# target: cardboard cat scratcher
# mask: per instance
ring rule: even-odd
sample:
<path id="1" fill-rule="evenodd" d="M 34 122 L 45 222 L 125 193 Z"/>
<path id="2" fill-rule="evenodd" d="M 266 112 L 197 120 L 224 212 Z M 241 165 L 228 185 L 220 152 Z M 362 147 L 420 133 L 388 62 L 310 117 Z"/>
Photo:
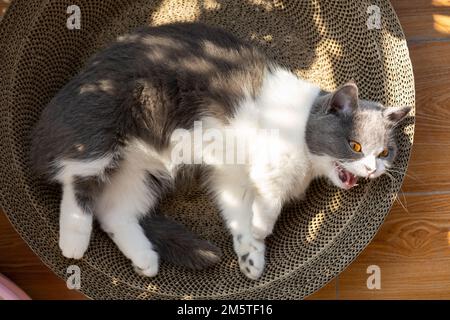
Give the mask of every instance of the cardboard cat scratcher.
<path id="1" fill-rule="evenodd" d="M 220 26 L 259 45 L 274 59 L 296 71 L 298 75 L 315 82 L 328 91 L 353 78 L 360 88 L 361 97 L 375 100 L 391 106 L 414 105 L 414 86 L 412 69 L 404 35 L 395 13 L 388 0 L 300 1 L 296 0 L 78 0 L 15 0 L 0 25 L 0 198 L 2 207 L 17 230 L 42 261 L 61 277 L 66 278 L 68 265 L 78 265 L 81 271 L 81 291 L 91 298 L 103 299 L 116 298 L 158 299 L 235 298 L 247 299 L 254 298 L 304 298 L 325 285 L 353 261 L 372 239 L 383 222 L 400 188 L 407 165 L 413 140 L 414 122 L 413 116 L 396 129 L 400 150 L 393 179 L 386 176 L 360 185 L 348 192 L 341 191 L 323 181 L 315 181 L 308 191 L 306 200 L 286 206 L 272 237 L 268 239 L 267 268 L 260 281 L 250 281 L 241 274 L 231 246 L 231 241 L 211 200 L 198 189 L 185 190 L 165 200 L 162 209 L 197 233 L 219 245 L 224 252 L 223 261 L 212 269 L 196 272 L 182 269 L 163 263 L 159 275 L 154 278 L 142 278 L 133 271 L 131 265 L 104 233 L 96 227 L 87 253 L 81 261 L 65 260 L 58 249 L 58 219 L 60 187 L 43 184 L 31 173 L 29 162 L 30 132 L 44 107 L 61 87 L 79 70 L 88 57 L 117 36 L 145 24 L 156 25 L 176 21 L 199 21 Z M 76 4 L 80 10 L 80 25 L 66 22 L 76 10 L 67 7 Z"/>

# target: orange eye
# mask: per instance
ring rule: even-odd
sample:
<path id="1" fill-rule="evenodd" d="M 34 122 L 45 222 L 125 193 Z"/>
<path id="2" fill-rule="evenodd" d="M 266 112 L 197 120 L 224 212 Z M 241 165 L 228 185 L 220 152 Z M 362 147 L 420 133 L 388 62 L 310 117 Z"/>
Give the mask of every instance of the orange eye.
<path id="1" fill-rule="evenodd" d="M 358 152 L 358 153 L 362 151 L 362 148 L 360 144 L 354 141 L 350 141 L 349 143 L 351 148 L 352 148 L 353 151 Z"/>
<path id="2" fill-rule="evenodd" d="M 384 158 L 388 157 L 389 155 L 389 151 L 386 147 L 379 155 L 379 157 Z"/>

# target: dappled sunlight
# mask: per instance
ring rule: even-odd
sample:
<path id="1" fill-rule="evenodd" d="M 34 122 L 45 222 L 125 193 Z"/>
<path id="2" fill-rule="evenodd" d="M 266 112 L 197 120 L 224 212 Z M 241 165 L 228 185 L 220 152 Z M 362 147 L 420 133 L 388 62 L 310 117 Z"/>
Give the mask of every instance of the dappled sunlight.
<path id="1" fill-rule="evenodd" d="M 219 10 L 222 8 L 222 4 L 217 0 L 202 0 L 202 7 L 206 10 Z"/>
<path id="2" fill-rule="evenodd" d="M 297 75 L 309 79 L 316 79 L 316 82 L 321 84 L 322 89 L 330 91 L 333 90 L 341 84 L 337 82 L 335 77 L 331 78 L 327 76 L 334 73 L 336 62 L 345 58 L 345 53 L 342 44 L 329 36 L 329 29 L 327 23 L 322 15 L 318 15 L 313 17 L 312 23 L 315 25 L 315 29 L 318 35 L 320 35 L 321 40 L 316 45 L 314 49 L 315 53 L 308 69 L 306 70 L 296 70 Z"/>
<path id="3" fill-rule="evenodd" d="M 143 292 L 141 293 L 137 296 L 138 301 L 139 300 L 147 300 L 151 298 L 153 296 L 149 293 L 147 292 Z"/>
<path id="4" fill-rule="evenodd" d="M 190 72 L 195 73 L 193 72 L 202 73 L 212 73 L 217 70 L 217 66 L 213 63 L 200 57 L 187 57 L 184 59 L 180 60 L 180 64 L 183 69 Z"/>
<path id="5" fill-rule="evenodd" d="M 434 29 L 439 32 L 445 34 L 450 34 L 450 16 L 446 15 L 437 14 L 433 14 L 434 25 Z"/>
<path id="6" fill-rule="evenodd" d="M 322 226 L 325 221 L 325 216 L 338 212 L 341 208 L 341 196 L 340 192 L 335 192 L 330 198 L 328 202 L 329 204 L 326 209 L 320 211 L 309 221 L 308 226 L 308 234 L 306 237 L 307 242 L 310 243 L 314 241 L 319 235 Z"/>
<path id="7" fill-rule="evenodd" d="M 101 79 L 94 83 L 88 83 L 81 86 L 80 89 L 79 93 L 81 94 L 90 93 L 94 93 L 103 92 L 107 94 L 114 94 L 116 91 L 115 83 L 112 81 L 108 79 Z"/>
<path id="8" fill-rule="evenodd" d="M 310 243 L 314 241 L 317 237 L 319 233 L 320 228 L 324 221 L 325 217 L 325 212 L 321 210 L 319 213 L 315 215 L 308 225 L 308 234 L 306 238 L 307 242 Z"/>
<path id="9" fill-rule="evenodd" d="M 439 33 L 445 35 L 450 35 L 450 0 L 431 0 L 431 5 L 436 9 L 433 12 L 432 17 L 433 29 Z"/>
<path id="10" fill-rule="evenodd" d="M 182 21 L 193 21 L 198 20 L 201 14 L 201 10 L 199 2 L 200 1 L 194 0 L 182 2 L 182 9 L 179 5 L 179 2 L 169 1 L 163 1 L 159 7 L 152 14 L 150 18 L 153 25 L 161 25 L 169 22 Z M 211 3 L 214 1 L 205 1 Z M 179 12 L 183 12 L 182 16 Z"/>
<path id="11" fill-rule="evenodd" d="M 327 39 L 320 42 L 315 49 L 316 57 L 311 63 L 309 70 L 308 78 L 311 77 L 315 79 L 320 79 L 319 83 L 324 84 L 323 89 L 330 91 L 333 90 L 341 84 L 337 83 L 335 78 L 329 80 L 328 76 L 334 70 L 336 61 L 344 58 L 344 50 L 341 44 L 337 41 L 333 39 Z M 318 54 L 316 53 L 322 52 L 322 54 Z"/>
<path id="12" fill-rule="evenodd" d="M 275 9 L 276 8 L 284 8 L 284 5 L 282 1 L 264 0 L 248 0 L 248 3 L 257 6 L 262 9 L 268 12 L 269 12 Z"/>
<path id="13" fill-rule="evenodd" d="M 113 277 L 111 281 L 112 285 L 116 286 L 119 285 L 119 279 L 115 277 Z"/>
<path id="14" fill-rule="evenodd" d="M 232 48 L 228 48 L 216 42 L 209 40 L 204 40 L 202 44 L 203 51 L 206 57 L 207 57 L 211 60 L 215 60 L 215 61 L 219 60 L 219 59 L 228 63 L 233 64 L 239 63 L 239 58 L 237 55 L 233 54 L 233 50 Z"/>
<path id="15" fill-rule="evenodd" d="M 331 205 L 329 209 L 328 209 L 330 213 L 334 213 L 339 211 L 341 208 L 341 192 L 336 192 L 329 198 L 329 202 Z"/>
<path id="16" fill-rule="evenodd" d="M 450 7 L 450 0 L 432 0 L 432 5 L 436 7 Z"/>
<path id="17" fill-rule="evenodd" d="M 274 36 L 271 34 L 266 33 L 264 34 L 259 34 L 256 32 L 251 32 L 250 34 L 250 38 L 252 41 L 261 45 L 264 47 L 274 47 Z"/>
<path id="18" fill-rule="evenodd" d="M 159 290 L 158 286 L 154 284 L 150 284 L 147 286 L 147 290 L 153 292 L 155 292 Z"/>

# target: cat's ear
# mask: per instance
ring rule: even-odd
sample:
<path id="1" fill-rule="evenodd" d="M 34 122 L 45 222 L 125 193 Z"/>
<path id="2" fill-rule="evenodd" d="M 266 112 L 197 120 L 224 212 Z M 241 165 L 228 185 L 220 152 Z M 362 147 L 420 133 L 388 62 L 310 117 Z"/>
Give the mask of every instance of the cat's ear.
<path id="1" fill-rule="evenodd" d="M 383 112 L 384 117 L 388 123 L 395 124 L 403 120 L 408 114 L 411 110 L 412 108 L 408 106 L 403 106 L 405 107 L 390 107 L 386 108 Z"/>
<path id="2" fill-rule="evenodd" d="M 354 82 L 348 82 L 340 87 L 333 93 L 328 107 L 327 112 L 331 113 L 342 114 L 352 114 L 358 107 L 358 88 Z"/>

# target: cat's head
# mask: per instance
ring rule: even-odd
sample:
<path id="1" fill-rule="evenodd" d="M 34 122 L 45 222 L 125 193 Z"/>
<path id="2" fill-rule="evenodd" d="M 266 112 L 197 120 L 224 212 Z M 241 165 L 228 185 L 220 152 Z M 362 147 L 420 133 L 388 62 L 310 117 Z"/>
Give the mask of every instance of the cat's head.
<path id="1" fill-rule="evenodd" d="M 349 189 L 356 185 L 358 178 L 376 178 L 385 173 L 392 165 L 397 154 L 397 147 L 394 135 L 394 129 L 397 124 L 404 119 L 411 109 L 410 107 L 391 107 L 387 108 L 378 103 L 359 99 L 357 86 L 351 82 L 344 85 L 335 91 L 321 96 L 316 100 L 308 120 L 306 135 L 307 144 L 313 159 L 313 164 L 315 172 L 330 179 L 333 184 L 344 189 Z"/>

